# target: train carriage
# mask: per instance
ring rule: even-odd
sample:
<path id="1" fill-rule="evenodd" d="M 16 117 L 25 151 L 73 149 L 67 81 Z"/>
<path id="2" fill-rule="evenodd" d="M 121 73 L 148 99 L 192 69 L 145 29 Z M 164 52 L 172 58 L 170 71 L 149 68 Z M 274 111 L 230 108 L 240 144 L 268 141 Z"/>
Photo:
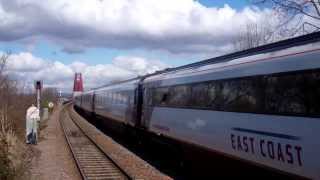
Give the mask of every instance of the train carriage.
<path id="1" fill-rule="evenodd" d="M 82 98 L 81 94 L 77 94 L 79 95 L 75 95 L 73 98 L 74 105 L 79 108 L 81 107 L 81 98 Z"/>
<path id="2" fill-rule="evenodd" d="M 85 92 L 81 94 L 81 109 L 88 113 L 92 113 L 94 109 L 93 103 L 94 101 L 94 91 L 92 90 Z"/>
<path id="3" fill-rule="evenodd" d="M 148 77 L 142 82 L 145 90 L 143 122 L 149 131 L 197 148 L 201 148 L 226 156 L 247 161 L 257 165 L 272 168 L 295 175 L 311 178 L 320 179 L 320 158 L 318 154 L 320 150 L 320 143 L 316 139 L 320 131 L 320 42 L 316 42 L 307 44 L 235 59 L 230 61 L 171 71 Z"/>
<path id="4" fill-rule="evenodd" d="M 136 110 L 137 102 L 136 104 L 135 94 L 137 90 L 139 82 L 139 78 L 134 78 L 136 79 L 132 79 L 108 86 L 100 88 L 95 91 L 95 95 L 94 110 L 95 114 L 102 117 L 107 117 L 111 120 L 121 123 L 130 124 L 128 125 L 135 126 L 136 124 Z"/>

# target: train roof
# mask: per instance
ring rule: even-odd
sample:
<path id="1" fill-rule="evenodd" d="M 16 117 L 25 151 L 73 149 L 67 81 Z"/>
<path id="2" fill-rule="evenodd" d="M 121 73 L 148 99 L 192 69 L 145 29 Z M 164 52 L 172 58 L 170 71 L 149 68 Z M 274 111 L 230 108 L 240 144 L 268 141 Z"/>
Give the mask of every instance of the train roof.
<path id="1" fill-rule="evenodd" d="M 293 38 L 280 41 L 277 42 L 264 45 L 253 48 L 228 54 L 212 58 L 189 64 L 177 67 L 171 68 L 167 68 L 167 69 L 150 74 L 146 75 L 145 78 L 156 75 L 175 71 L 182 70 L 190 68 L 193 68 L 206 65 L 219 63 L 226 62 L 236 59 L 251 56 L 260 54 L 273 52 L 278 51 L 289 48 L 303 45 L 320 41 L 320 32 L 316 32 L 301 36 L 300 36 Z"/>
<path id="2" fill-rule="evenodd" d="M 140 75 L 139 77 L 138 75 L 137 77 L 125 80 L 120 81 L 113 83 L 108 84 L 101 86 L 91 89 L 92 90 L 96 90 L 104 88 L 111 86 L 117 85 L 120 84 L 127 83 L 133 81 L 137 81 L 141 79 Z"/>

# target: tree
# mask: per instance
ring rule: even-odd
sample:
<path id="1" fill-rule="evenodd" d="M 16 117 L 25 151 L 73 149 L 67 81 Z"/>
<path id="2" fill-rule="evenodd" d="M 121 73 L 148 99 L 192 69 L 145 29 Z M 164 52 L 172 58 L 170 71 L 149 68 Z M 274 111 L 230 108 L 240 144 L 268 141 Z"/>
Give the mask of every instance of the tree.
<path id="1" fill-rule="evenodd" d="M 247 23 L 243 30 L 238 31 L 238 34 L 234 39 L 233 43 L 234 47 L 234 51 L 239 51 L 248 49 L 260 46 L 274 41 L 274 34 L 273 27 L 267 22 L 266 21 L 264 25 L 255 23 Z"/>
<path id="2" fill-rule="evenodd" d="M 281 28 L 282 32 L 281 32 L 283 36 L 294 36 L 297 34 L 302 34 L 309 33 L 320 30 L 320 0 L 250 0 L 255 4 L 260 5 L 264 5 L 268 7 L 272 7 L 273 9 L 279 17 L 280 21 L 279 26 L 283 28 Z"/>
<path id="3" fill-rule="evenodd" d="M 256 4 L 264 4 L 271 5 L 274 9 L 275 10 L 281 13 L 284 12 L 289 16 L 292 17 L 296 16 L 301 15 L 301 14 L 315 19 L 320 20 L 320 1 L 318 0 L 251 0 Z"/>
<path id="4" fill-rule="evenodd" d="M 10 128 L 11 124 L 11 123 L 8 119 L 7 114 L 9 106 L 8 104 L 9 98 L 8 93 L 10 93 L 11 92 L 7 89 L 10 89 L 11 84 L 7 82 L 9 81 L 4 73 L 8 57 L 9 57 L 9 54 L 2 54 L 0 58 L 0 100 L 1 98 L 0 107 L 0 137 L 4 133 Z"/>
<path id="5" fill-rule="evenodd" d="M 0 60 L 0 88 L 2 87 L 5 82 L 6 78 L 7 79 L 4 73 L 5 68 L 7 63 L 7 61 L 9 57 L 9 53 L 5 53 L 1 55 Z"/>
<path id="6" fill-rule="evenodd" d="M 30 165 L 32 155 L 22 142 L 24 141 L 25 131 L 25 112 L 26 108 L 30 105 L 30 100 L 35 98 L 31 95 L 27 95 L 19 92 L 19 86 L 18 81 L 12 80 L 10 76 L 6 71 L 6 66 L 9 59 L 10 53 L 7 53 L 0 55 L 0 179 L 7 180 L 12 179 L 16 179 L 23 176 Z"/>

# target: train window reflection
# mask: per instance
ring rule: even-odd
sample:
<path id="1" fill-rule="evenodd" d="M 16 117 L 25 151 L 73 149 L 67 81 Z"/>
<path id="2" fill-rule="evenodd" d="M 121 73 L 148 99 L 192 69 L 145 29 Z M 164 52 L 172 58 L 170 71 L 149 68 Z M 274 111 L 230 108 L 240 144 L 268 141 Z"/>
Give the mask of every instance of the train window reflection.
<path id="1" fill-rule="evenodd" d="M 222 93 L 223 99 L 223 107 L 226 111 L 247 112 L 256 112 L 257 102 L 258 97 L 257 96 L 257 86 L 254 85 L 255 80 L 252 78 L 248 79 L 244 79 L 228 81 L 227 82 L 223 84 L 223 89 Z"/>
<path id="2" fill-rule="evenodd" d="M 310 70 L 306 71 L 291 72 L 268 75 L 263 75 L 248 77 L 233 79 L 220 80 L 198 83 L 157 88 L 153 92 L 153 105 L 160 106 L 201 109 L 207 109 L 219 111 L 241 112 L 252 113 L 272 114 L 298 116 L 320 116 L 320 70 Z"/>
<path id="3" fill-rule="evenodd" d="M 208 93 L 208 107 L 214 109 L 214 110 L 218 110 L 221 109 L 220 107 L 223 102 L 223 99 L 221 95 L 222 87 L 223 87 L 221 83 L 217 82 L 211 82 L 210 84 L 209 82 Z"/>
<path id="4" fill-rule="evenodd" d="M 188 85 L 183 85 L 181 86 L 177 86 L 170 88 L 169 95 L 169 100 L 168 104 L 172 106 L 188 106 L 189 102 L 189 100 L 191 92 L 191 87 Z M 163 98 L 167 98 L 165 95 Z"/>
<path id="5" fill-rule="evenodd" d="M 169 89 L 165 87 L 163 88 L 159 88 L 155 89 L 154 93 L 153 94 L 153 99 L 155 100 L 152 102 L 158 105 L 165 105 L 167 104 Z"/>
<path id="6" fill-rule="evenodd" d="M 266 99 L 266 111 L 283 114 L 300 114 L 319 115 L 320 111 L 319 105 L 318 101 L 320 97 L 320 74 L 316 72 L 312 71 L 312 72 L 297 74 L 293 74 L 282 76 L 272 76 L 267 78 Z"/>
<path id="7" fill-rule="evenodd" d="M 193 86 L 192 87 L 191 102 L 189 103 L 195 107 L 206 107 L 208 104 L 208 83 L 200 83 L 202 84 L 197 84 Z"/>

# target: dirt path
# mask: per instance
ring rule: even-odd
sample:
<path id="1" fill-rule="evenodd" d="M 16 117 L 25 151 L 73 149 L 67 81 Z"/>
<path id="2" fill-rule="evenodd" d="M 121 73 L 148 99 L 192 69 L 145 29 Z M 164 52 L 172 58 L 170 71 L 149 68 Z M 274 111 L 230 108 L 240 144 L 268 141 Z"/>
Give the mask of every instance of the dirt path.
<path id="1" fill-rule="evenodd" d="M 62 130 L 60 126 L 59 120 L 60 106 L 53 113 L 49 120 L 47 121 L 45 129 L 41 130 L 38 145 L 34 146 L 37 157 L 33 160 L 31 170 L 31 179 L 34 180 L 81 180 L 81 177 L 76 166 L 66 141 Z"/>

